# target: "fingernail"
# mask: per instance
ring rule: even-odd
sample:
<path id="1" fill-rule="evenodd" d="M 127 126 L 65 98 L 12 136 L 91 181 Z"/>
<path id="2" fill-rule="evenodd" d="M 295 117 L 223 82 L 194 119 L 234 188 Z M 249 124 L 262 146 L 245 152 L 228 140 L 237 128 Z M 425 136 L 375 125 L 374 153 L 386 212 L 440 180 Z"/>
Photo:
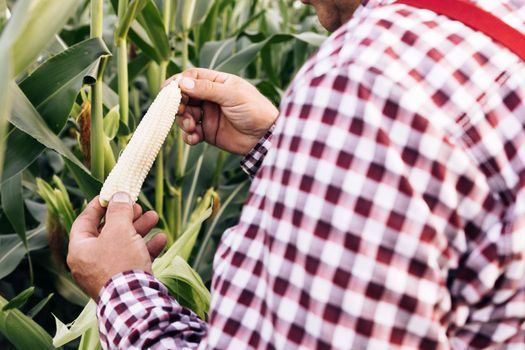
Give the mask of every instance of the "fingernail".
<path id="1" fill-rule="evenodd" d="M 128 193 L 124 192 L 117 192 L 112 196 L 111 201 L 117 203 L 126 203 L 131 204 L 131 199 Z"/>
<path id="2" fill-rule="evenodd" d="M 184 119 L 182 123 L 183 123 L 183 127 L 186 131 L 190 126 L 190 120 L 188 119 Z"/>
<path id="3" fill-rule="evenodd" d="M 195 85 L 195 83 L 192 79 L 188 78 L 182 78 L 180 82 L 180 85 L 185 88 L 188 89 L 193 89 Z"/>

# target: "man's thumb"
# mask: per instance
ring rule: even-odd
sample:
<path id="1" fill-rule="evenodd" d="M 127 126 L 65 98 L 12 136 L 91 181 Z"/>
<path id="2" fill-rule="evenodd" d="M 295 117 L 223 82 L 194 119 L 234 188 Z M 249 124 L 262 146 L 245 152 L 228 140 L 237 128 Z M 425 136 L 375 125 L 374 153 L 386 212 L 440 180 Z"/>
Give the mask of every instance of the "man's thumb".
<path id="1" fill-rule="evenodd" d="M 118 192 L 114 194 L 109 202 L 105 218 L 105 225 L 108 227 L 122 228 L 126 228 L 133 224 L 133 203 L 128 193 L 122 192 Z"/>
<path id="2" fill-rule="evenodd" d="M 190 96 L 190 97 L 202 100 L 206 100 L 212 102 L 222 105 L 228 97 L 228 92 L 224 84 L 211 81 L 207 79 L 193 79 L 188 77 L 184 77 L 179 81 L 179 86 L 183 92 Z M 231 96 L 231 91 L 229 93 Z"/>

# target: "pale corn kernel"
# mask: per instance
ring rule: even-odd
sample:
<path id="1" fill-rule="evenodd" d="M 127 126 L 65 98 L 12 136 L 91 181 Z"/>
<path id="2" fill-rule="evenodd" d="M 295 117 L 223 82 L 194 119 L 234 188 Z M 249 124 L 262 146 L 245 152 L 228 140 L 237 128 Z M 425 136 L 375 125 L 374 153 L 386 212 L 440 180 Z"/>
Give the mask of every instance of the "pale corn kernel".
<path id="1" fill-rule="evenodd" d="M 125 192 L 129 194 L 134 202 L 137 200 L 143 183 L 153 164 L 161 147 L 165 140 L 171 128 L 178 110 L 181 99 L 181 93 L 178 85 L 178 81 L 173 81 L 163 88 L 159 93 L 136 129 L 131 139 L 119 158 L 115 166 L 110 173 L 105 181 L 100 193 L 99 200 L 100 204 L 105 207 L 115 192 Z"/>

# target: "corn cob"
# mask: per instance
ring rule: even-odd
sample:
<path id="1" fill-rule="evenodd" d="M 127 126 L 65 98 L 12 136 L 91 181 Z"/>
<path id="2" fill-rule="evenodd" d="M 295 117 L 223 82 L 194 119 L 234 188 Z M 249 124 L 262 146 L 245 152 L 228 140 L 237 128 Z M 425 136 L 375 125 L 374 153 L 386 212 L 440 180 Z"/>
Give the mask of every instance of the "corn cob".
<path id="1" fill-rule="evenodd" d="M 113 194 L 120 191 L 128 193 L 133 201 L 136 201 L 143 183 L 156 158 L 156 157 L 172 126 L 181 100 L 181 93 L 178 85 L 178 81 L 173 81 L 168 85 L 162 89 L 153 102 L 135 131 L 131 139 L 119 158 L 117 163 L 108 176 L 100 192 L 99 201 L 102 206 L 107 206 Z"/>

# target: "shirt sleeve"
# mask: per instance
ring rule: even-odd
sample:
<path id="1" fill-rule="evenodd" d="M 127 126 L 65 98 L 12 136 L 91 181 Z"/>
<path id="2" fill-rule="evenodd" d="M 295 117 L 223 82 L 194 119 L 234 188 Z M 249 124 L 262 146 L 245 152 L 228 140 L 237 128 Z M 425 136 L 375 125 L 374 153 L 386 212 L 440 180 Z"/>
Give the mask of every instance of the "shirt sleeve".
<path id="1" fill-rule="evenodd" d="M 207 332 L 207 324 L 191 311 L 180 306 L 175 299 L 170 296 L 166 287 L 150 274 L 139 270 L 133 270 L 118 274 L 109 280 L 101 291 L 97 304 L 97 316 L 99 320 L 100 339 L 104 349 L 192 349 L 197 347 Z"/>
<path id="2" fill-rule="evenodd" d="M 245 156 L 241 162 L 241 167 L 249 176 L 253 178 L 257 172 L 261 165 L 272 144 L 271 141 L 272 135 L 275 127 L 275 123 L 272 126 L 249 153 Z"/>

